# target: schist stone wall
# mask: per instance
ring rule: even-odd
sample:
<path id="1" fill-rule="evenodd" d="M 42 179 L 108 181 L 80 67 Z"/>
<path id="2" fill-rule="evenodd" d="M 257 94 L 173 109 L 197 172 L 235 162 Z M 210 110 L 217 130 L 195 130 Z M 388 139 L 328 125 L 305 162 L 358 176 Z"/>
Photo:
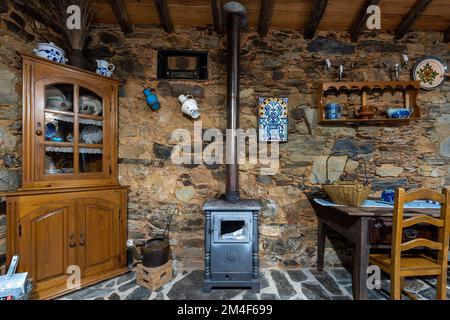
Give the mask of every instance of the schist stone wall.
<path id="1" fill-rule="evenodd" d="M 6 0 L 0 0 L 0 192 L 8 190 L 14 190 L 20 187 L 21 179 L 21 135 L 22 125 L 21 121 L 22 111 L 22 75 L 20 58 L 16 52 L 30 52 L 35 45 L 38 39 L 37 32 L 32 30 L 32 26 L 18 11 L 13 9 Z M 4 257 L 6 250 L 6 220 L 4 203 L 0 203 L 0 267 L 4 262 Z"/>
<path id="2" fill-rule="evenodd" d="M 317 191 L 324 178 L 325 158 L 335 150 L 351 150 L 368 160 L 369 179 L 373 182 L 375 192 L 396 186 L 438 188 L 450 184 L 450 82 L 431 92 L 421 91 L 418 99 L 424 118 L 408 125 L 392 126 L 358 126 L 326 127 L 317 124 L 316 89 L 320 81 L 335 81 L 337 70 L 327 71 L 324 67 L 324 59 L 329 58 L 334 66 L 345 64 L 347 71 L 346 80 L 390 80 L 386 65 L 400 62 L 402 52 L 407 52 L 412 64 L 401 75 L 402 80 L 408 80 L 414 59 L 426 54 L 434 54 L 450 61 L 449 46 L 442 42 L 443 35 L 438 33 L 411 33 L 400 41 L 394 41 L 392 34 L 365 34 L 357 44 L 352 44 L 346 32 L 322 32 L 313 40 L 305 40 L 300 32 L 273 30 L 262 40 L 253 29 L 242 34 L 241 128 L 257 128 L 257 96 L 289 97 L 289 141 L 280 145 L 280 170 L 275 176 L 262 176 L 257 165 L 240 166 L 241 198 L 261 199 L 262 206 L 260 232 L 261 261 L 263 266 L 298 266 L 309 267 L 315 265 L 317 228 L 315 216 L 305 194 Z M 176 28 L 176 33 L 168 35 L 156 27 L 137 27 L 134 33 L 126 36 L 117 27 L 99 26 L 92 33 L 86 54 L 91 60 L 103 58 L 115 64 L 117 77 L 122 80 L 120 95 L 120 143 L 119 148 L 120 182 L 131 187 L 129 202 L 129 239 L 144 239 L 163 232 L 169 211 L 177 207 L 180 213 L 174 219 L 171 229 L 173 257 L 187 268 L 201 267 L 203 256 L 203 232 L 204 218 L 202 207 L 206 200 L 224 192 L 225 170 L 221 165 L 174 165 L 169 157 L 175 144 L 170 139 L 175 129 L 194 130 L 192 120 L 182 115 L 177 97 L 181 94 L 192 94 L 199 103 L 203 129 L 226 129 L 226 49 L 226 40 L 207 28 Z M 30 52 L 37 41 L 44 40 L 32 32 L 29 26 L 10 11 L 1 14 L 0 46 L 0 190 L 15 189 L 20 183 L 21 147 L 21 63 L 15 51 Z M 192 49 L 209 51 L 209 81 L 156 81 L 156 53 L 156 49 Z M 362 178 L 362 167 L 356 158 L 341 156 L 330 160 L 331 175 L 336 178 L 341 174 Z M 349 247 L 334 238 L 329 243 L 326 259 L 329 267 L 348 262 Z M 147 87 L 155 87 L 162 106 L 158 112 L 151 111 L 146 105 L 142 91 Z M 0 217 L 0 229 L 5 221 Z"/>

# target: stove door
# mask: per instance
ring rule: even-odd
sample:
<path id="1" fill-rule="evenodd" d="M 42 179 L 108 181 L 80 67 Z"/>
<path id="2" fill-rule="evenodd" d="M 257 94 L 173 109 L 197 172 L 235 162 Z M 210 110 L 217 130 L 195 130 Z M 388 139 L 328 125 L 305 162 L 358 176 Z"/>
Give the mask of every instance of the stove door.
<path id="1" fill-rule="evenodd" d="M 251 242 L 252 228 L 252 219 L 251 215 L 247 214 L 238 214 L 234 213 L 232 214 L 215 214 L 213 217 L 213 224 L 214 228 L 213 237 L 213 242 L 218 243 L 239 243 L 244 242 L 246 243 Z"/>
<path id="2" fill-rule="evenodd" d="M 213 229 L 211 245 L 211 260 L 212 280 L 221 281 L 246 281 L 252 278 L 252 245 L 253 225 L 251 212 L 234 212 L 232 213 L 220 212 L 218 213 L 213 213 L 212 219 Z"/>

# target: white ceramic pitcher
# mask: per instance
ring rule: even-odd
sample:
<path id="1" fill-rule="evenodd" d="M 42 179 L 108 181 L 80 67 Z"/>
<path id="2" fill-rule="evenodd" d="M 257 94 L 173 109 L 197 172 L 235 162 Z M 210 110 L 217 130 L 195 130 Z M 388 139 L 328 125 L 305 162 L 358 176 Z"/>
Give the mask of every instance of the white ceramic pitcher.
<path id="1" fill-rule="evenodd" d="M 106 77 L 112 77 L 113 73 L 114 69 L 115 71 L 115 66 L 107 61 L 105 60 L 96 60 L 97 64 L 96 74 L 97 73 Z"/>
<path id="2" fill-rule="evenodd" d="M 194 119 L 198 119 L 200 115 L 198 108 L 198 106 L 196 100 L 190 95 L 186 96 L 184 95 L 180 95 L 178 99 L 182 105 L 182 112 L 191 117 Z"/>

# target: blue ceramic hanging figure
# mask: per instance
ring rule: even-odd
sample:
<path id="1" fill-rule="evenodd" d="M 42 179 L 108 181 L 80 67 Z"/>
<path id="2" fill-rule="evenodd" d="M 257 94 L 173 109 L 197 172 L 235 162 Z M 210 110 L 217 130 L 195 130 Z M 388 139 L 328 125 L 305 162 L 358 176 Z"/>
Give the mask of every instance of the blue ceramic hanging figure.
<path id="1" fill-rule="evenodd" d="M 156 94 L 156 90 L 152 88 L 148 88 L 144 90 L 144 94 L 146 98 L 146 101 L 149 107 L 154 111 L 156 111 L 160 109 L 160 103 Z"/>

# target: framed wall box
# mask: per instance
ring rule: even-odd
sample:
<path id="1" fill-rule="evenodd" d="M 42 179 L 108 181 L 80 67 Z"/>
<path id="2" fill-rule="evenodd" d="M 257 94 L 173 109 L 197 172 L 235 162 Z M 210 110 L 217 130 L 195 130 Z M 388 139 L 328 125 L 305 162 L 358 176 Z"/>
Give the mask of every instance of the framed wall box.
<path id="1" fill-rule="evenodd" d="M 159 50 L 157 54 L 157 79 L 180 79 L 203 80 L 208 80 L 208 52 L 199 51 Z"/>

